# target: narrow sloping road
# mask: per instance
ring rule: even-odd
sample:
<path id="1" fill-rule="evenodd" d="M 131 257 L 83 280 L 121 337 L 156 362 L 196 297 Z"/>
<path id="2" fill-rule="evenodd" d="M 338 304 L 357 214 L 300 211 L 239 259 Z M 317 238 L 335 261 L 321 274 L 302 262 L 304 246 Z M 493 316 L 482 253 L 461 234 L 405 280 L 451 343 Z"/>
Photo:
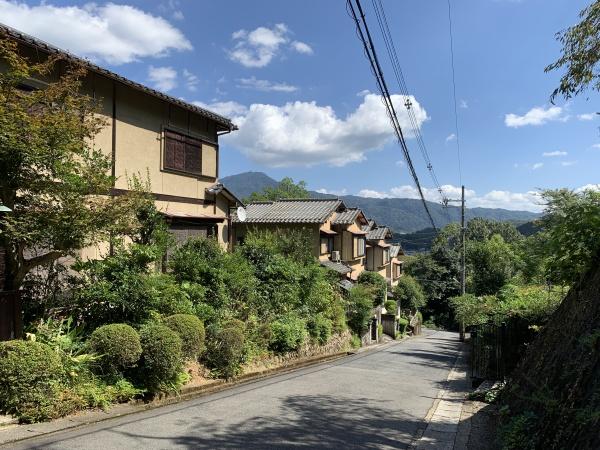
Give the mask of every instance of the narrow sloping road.
<path id="1" fill-rule="evenodd" d="M 456 333 L 426 331 L 423 336 L 346 358 L 263 380 L 197 399 L 100 423 L 75 430 L 21 442 L 10 448 L 90 449 L 241 448 L 407 448 L 417 430 L 425 427 L 424 419 L 446 379 L 460 349 Z"/>

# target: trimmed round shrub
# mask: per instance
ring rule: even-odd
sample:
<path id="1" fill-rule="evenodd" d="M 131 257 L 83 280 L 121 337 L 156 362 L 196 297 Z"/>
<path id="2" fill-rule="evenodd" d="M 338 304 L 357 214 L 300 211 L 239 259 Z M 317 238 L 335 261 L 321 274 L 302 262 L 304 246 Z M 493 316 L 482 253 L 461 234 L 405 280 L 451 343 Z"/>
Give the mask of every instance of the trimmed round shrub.
<path id="1" fill-rule="evenodd" d="M 101 355 L 99 366 L 105 374 L 116 374 L 121 372 L 127 368 L 134 367 L 139 360 L 142 353 L 142 349 L 139 334 L 135 329 L 126 324 L 108 324 L 100 327 L 93 331 L 87 343 L 90 350 L 95 353 Z"/>
<path id="2" fill-rule="evenodd" d="M 396 315 L 397 311 L 397 305 L 396 301 L 392 300 L 386 300 L 384 304 L 384 306 L 387 312 L 387 314 L 391 314 Z"/>
<path id="3" fill-rule="evenodd" d="M 272 335 L 270 343 L 270 349 L 276 352 L 284 353 L 298 350 L 306 338 L 307 334 L 305 321 L 298 317 L 293 315 L 286 315 L 271 323 L 271 331 Z"/>
<path id="4" fill-rule="evenodd" d="M 0 412 L 13 415 L 21 421 L 27 423 L 45 420 L 54 417 L 55 396 L 58 392 L 58 386 L 64 374 L 60 359 L 54 350 L 46 344 L 30 341 L 16 341 L 0 342 Z"/>
<path id="5" fill-rule="evenodd" d="M 197 316 L 186 314 L 175 314 L 164 319 L 164 323 L 172 330 L 178 334 L 182 341 L 182 352 L 185 359 L 196 360 L 204 350 L 205 332 L 204 326 L 201 320 Z"/>
<path id="6" fill-rule="evenodd" d="M 240 373 L 242 360 L 244 356 L 245 338 L 245 325 L 241 320 L 233 319 L 219 324 L 214 324 L 208 327 L 208 335 L 205 359 L 207 366 L 211 368 L 215 374 L 228 379 Z"/>
<path id="7" fill-rule="evenodd" d="M 160 391 L 175 383 L 183 368 L 182 342 L 178 334 L 165 325 L 159 324 L 151 324 L 144 327 L 140 332 L 140 337 L 142 349 L 142 355 L 140 363 L 141 373 L 143 376 L 143 381 L 148 389 L 152 392 Z"/>
<path id="8" fill-rule="evenodd" d="M 320 314 L 315 315 L 315 316 L 308 320 L 307 324 L 307 328 L 310 336 L 314 339 L 321 345 L 327 343 L 332 333 L 332 321 Z"/>

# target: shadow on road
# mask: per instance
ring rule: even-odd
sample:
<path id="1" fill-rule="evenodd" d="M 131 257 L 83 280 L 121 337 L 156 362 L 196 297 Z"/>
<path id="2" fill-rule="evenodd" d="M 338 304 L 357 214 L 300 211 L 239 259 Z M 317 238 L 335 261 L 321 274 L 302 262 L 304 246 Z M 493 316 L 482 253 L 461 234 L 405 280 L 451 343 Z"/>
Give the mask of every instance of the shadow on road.
<path id="1" fill-rule="evenodd" d="M 347 448 L 351 447 L 372 448 L 406 448 L 417 430 L 425 426 L 424 421 L 384 408 L 373 407 L 370 399 L 347 399 L 335 396 L 298 396 L 286 398 L 275 416 L 263 417 L 257 416 L 241 424 L 224 428 L 216 421 L 208 423 L 200 418 L 191 417 L 185 425 L 188 429 L 184 436 L 156 437 L 132 433 L 124 430 L 111 430 L 111 432 L 157 447 L 181 446 L 187 448 L 288 448 L 297 447 L 320 448 Z"/>

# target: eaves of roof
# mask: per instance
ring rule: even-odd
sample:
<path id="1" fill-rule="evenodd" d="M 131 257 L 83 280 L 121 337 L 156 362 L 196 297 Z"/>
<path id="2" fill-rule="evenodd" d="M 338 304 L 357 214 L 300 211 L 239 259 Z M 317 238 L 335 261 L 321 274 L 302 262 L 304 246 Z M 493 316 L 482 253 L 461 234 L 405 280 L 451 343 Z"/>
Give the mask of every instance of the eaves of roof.
<path id="1" fill-rule="evenodd" d="M 55 54 L 59 55 L 65 59 L 82 65 L 87 69 L 93 72 L 100 74 L 134 89 L 145 93 L 210 119 L 216 122 L 219 126 L 219 131 L 233 131 L 239 128 L 229 119 L 218 114 L 163 93 L 126 78 L 111 71 L 94 64 L 86 60 L 54 46 L 34 37 L 21 32 L 6 25 L 0 23 L 0 34 L 5 34 L 12 39 L 23 44 L 46 52 L 50 54 Z"/>

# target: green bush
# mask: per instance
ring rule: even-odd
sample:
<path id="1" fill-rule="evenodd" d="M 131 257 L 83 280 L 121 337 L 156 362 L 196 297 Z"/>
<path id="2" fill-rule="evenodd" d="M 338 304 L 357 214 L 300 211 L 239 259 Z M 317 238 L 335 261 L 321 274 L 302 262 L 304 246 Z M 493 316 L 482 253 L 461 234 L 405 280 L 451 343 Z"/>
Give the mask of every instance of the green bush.
<path id="1" fill-rule="evenodd" d="M 89 349 L 94 353 L 100 355 L 99 366 L 103 373 L 113 375 L 121 372 L 125 369 L 135 366 L 141 356 L 142 350 L 139 333 L 130 326 L 125 324 L 108 324 L 100 327 L 94 330 L 87 342 Z"/>
<path id="2" fill-rule="evenodd" d="M 350 291 L 348 297 L 348 324 L 351 330 L 360 336 L 367 327 L 372 316 L 373 303 L 370 290 L 364 286 L 360 285 L 355 285 Z"/>
<path id="3" fill-rule="evenodd" d="M 406 332 L 409 324 L 409 320 L 403 317 L 400 317 L 398 320 L 398 330 L 401 335 L 404 335 Z"/>
<path id="4" fill-rule="evenodd" d="M 142 350 L 142 357 L 140 363 L 140 367 L 143 381 L 151 392 L 168 389 L 177 381 L 177 378 L 183 367 L 182 342 L 180 337 L 166 325 L 158 324 L 150 324 L 141 329 L 140 335 Z"/>
<path id="5" fill-rule="evenodd" d="M 386 300 L 384 304 L 385 309 L 387 310 L 387 314 L 391 314 L 396 315 L 397 311 L 397 305 L 396 301 L 392 300 Z"/>
<path id="6" fill-rule="evenodd" d="M 383 327 L 380 323 L 377 327 L 377 334 L 378 340 L 382 338 L 383 336 Z"/>
<path id="7" fill-rule="evenodd" d="M 240 373 L 242 360 L 243 361 L 245 345 L 245 324 L 239 320 L 233 319 L 220 324 L 216 323 L 211 325 L 207 328 L 207 346 L 205 356 L 205 360 L 208 367 L 212 369 L 215 375 L 229 379 Z"/>
<path id="8" fill-rule="evenodd" d="M 181 285 L 170 274 L 151 274 L 143 278 L 145 292 L 149 300 L 148 308 L 153 310 L 162 315 L 187 314 L 192 314 L 194 311 L 194 306 L 186 289 L 183 289 Z"/>
<path id="9" fill-rule="evenodd" d="M 393 294 L 400 307 L 404 310 L 414 310 L 422 307 L 425 305 L 426 301 L 425 295 L 421 286 L 414 278 L 406 274 L 399 279 L 397 284 L 393 289 Z"/>
<path id="10" fill-rule="evenodd" d="M 32 422 L 49 419 L 55 416 L 55 397 L 59 390 L 59 384 L 64 374 L 59 356 L 47 345 L 31 341 L 9 341 L 0 343 L 0 412 L 13 415 L 23 422 Z"/>
<path id="11" fill-rule="evenodd" d="M 201 320 L 196 316 L 185 314 L 177 314 L 164 319 L 164 322 L 167 326 L 178 334 L 182 341 L 182 351 L 185 358 L 192 360 L 196 360 L 204 350 L 205 332 L 204 326 Z"/>
<path id="12" fill-rule="evenodd" d="M 272 337 L 270 343 L 271 350 L 279 353 L 283 353 L 298 350 L 306 338 L 306 324 L 304 320 L 294 315 L 289 314 L 271 323 L 271 327 Z"/>
<path id="13" fill-rule="evenodd" d="M 373 305 L 376 306 L 382 305 L 386 299 L 387 287 L 387 283 L 386 279 L 377 272 L 363 271 L 359 276 L 357 280 L 357 284 L 372 288 L 371 292 L 372 292 Z"/>
<path id="14" fill-rule="evenodd" d="M 321 345 L 326 344 L 331 336 L 332 330 L 332 321 L 328 319 L 321 314 L 318 314 L 308 320 L 307 324 L 307 328 L 310 336 L 314 339 Z"/>
<path id="15" fill-rule="evenodd" d="M 347 329 L 346 318 L 346 313 L 345 309 L 344 302 L 339 293 L 333 300 L 329 308 L 328 316 L 332 322 L 332 333 L 339 334 L 343 332 Z"/>
<path id="16" fill-rule="evenodd" d="M 362 343 L 360 337 L 355 334 L 352 334 L 350 344 L 352 348 L 356 349 L 361 347 Z"/>

